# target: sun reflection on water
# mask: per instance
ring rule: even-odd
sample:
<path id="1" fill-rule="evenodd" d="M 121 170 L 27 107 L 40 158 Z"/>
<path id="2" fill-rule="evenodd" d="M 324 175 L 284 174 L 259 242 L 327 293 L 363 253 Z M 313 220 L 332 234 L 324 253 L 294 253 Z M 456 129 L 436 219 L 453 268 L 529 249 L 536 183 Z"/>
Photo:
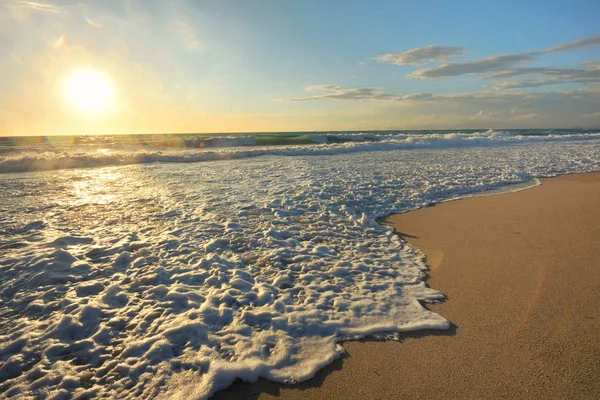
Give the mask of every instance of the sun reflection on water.
<path id="1" fill-rule="evenodd" d="M 117 197 L 119 182 L 122 182 L 124 178 L 121 170 L 116 168 L 103 168 L 95 170 L 82 170 L 80 177 L 73 182 L 73 196 L 70 200 L 71 205 L 79 205 L 90 204 L 103 205 L 115 202 Z"/>

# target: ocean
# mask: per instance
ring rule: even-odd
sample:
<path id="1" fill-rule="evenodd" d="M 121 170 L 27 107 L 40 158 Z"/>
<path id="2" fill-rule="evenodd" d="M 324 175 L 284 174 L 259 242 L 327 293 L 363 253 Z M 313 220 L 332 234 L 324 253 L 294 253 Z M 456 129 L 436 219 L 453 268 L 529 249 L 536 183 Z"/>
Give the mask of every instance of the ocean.
<path id="1" fill-rule="evenodd" d="M 423 307 L 421 303 L 443 301 L 444 295 L 424 284 L 427 269 L 421 252 L 400 239 L 391 228 L 378 223 L 379 218 L 445 201 L 484 193 L 520 190 L 539 184 L 538 178 L 573 173 L 600 171 L 600 130 L 576 129 L 569 130 L 409 131 L 213 135 L 148 135 L 0 138 L 0 396 L 61 396 L 137 398 L 176 396 L 203 398 L 229 386 L 237 377 L 251 382 L 261 377 L 286 384 L 306 380 L 343 353 L 340 341 L 371 336 L 394 339 L 408 330 L 449 328 L 449 321 Z"/>

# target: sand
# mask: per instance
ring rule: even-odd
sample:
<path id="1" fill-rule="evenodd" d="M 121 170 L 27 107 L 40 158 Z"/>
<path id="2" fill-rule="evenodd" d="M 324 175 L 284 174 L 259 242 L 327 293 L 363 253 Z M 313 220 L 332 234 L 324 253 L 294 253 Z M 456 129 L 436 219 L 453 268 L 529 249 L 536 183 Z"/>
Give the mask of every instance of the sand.
<path id="1" fill-rule="evenodd" d="M 502 398 L 599 399 L 600 392 L 600 172 L 544 179 L 541 186 L 525 191 L 453 201 L 387 219 L 406 240 L 424 251 L 431 269 L 428 284 L 447 295 L 447 301 L 427 307 L 449 319 L 454 326 L 447 332 L 430 331 L 404 335 L 400 342 L 364 341 L 343 343 L 348 355 L 318 373 L 315 378 L 296 386 L 285 386 L 262 380 L 254 384 L 238 382 L 231 388 L 216 395 L 215 399 L 402 399 L 471 399 Z"/>

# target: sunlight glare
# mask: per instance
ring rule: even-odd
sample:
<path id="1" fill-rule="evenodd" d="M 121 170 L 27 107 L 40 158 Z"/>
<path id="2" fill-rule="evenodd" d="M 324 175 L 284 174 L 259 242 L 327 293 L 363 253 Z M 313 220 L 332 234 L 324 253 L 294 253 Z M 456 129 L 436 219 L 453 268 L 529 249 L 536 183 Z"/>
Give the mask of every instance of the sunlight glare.
<path id="1" fill-rule="evenodd" d="M 114 86 L 109 76 L 105 73 L 98 70 L 90 69 L 81 69 L 73 72 L 66 77 L 64 84 L 64 95 L 66 100 L 72 108 L 84 113 L 95 114 L 103 113 L 107 112 L 114 101 Z"/>

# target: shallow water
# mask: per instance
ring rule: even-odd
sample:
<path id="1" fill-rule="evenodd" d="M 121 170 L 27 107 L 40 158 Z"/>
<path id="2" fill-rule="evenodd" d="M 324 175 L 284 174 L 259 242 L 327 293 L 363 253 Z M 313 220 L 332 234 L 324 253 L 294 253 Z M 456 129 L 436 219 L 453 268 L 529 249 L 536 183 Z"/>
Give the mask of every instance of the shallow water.
<path id="1" fill-rule="evenodd" d="M 307 379 L 342 353 L 338 340 L 425 328 L 448 328 L 446 319 L 423 308 L 419 301 L 439 301 L 444 295 L 424 285 L 425 267 L 421 255 L 374 219 L 395 212 L 402 212 L 444 200 L 531 181 L 535 177 L 600 170 L 600 139 L 591 137 L 572 140 L 546 138 L 541 140 L 520 138 L 500 142 L 482 139 L 467 146 L 431 145 L 388 151 L 369 152 L 369 146 L 349 154 L 325 155 L 278 155 L 197 163 L 160 163 L 97 168 L 1 174 L 0 204 L 0 395 L 38 396 L 79 395 L 126 398 L 178 395 L 203 398 L 231 384 L 236 377 L 251 381 L 261 376 L 283 383 Z"/>

